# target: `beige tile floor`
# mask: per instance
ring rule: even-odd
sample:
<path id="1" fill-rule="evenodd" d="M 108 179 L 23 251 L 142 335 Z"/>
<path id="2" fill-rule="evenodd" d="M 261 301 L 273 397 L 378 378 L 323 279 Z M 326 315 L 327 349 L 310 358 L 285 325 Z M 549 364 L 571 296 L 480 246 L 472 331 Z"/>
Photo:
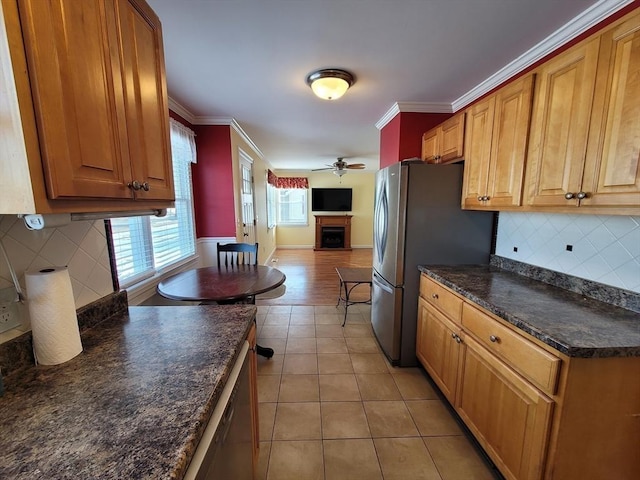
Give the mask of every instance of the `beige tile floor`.
<path id="1" fill-rule="evenodd" d="M 275 348 L 276 354 L 270 360 L 258 357 L 258 384 L 260 427 L 260 455 L 257 480 L 414 480 L 480 480 L 500 478 L 483 459 L 434 390 L 421 368 L 393 368 L 382 353 L 373 335 L 369 320 L 370 306 L 356 305 L 349 308 L 346 327 L 341 327 L 343 310 L 330 306 L 258 306 L 257 326 L 259 344 Z"/>

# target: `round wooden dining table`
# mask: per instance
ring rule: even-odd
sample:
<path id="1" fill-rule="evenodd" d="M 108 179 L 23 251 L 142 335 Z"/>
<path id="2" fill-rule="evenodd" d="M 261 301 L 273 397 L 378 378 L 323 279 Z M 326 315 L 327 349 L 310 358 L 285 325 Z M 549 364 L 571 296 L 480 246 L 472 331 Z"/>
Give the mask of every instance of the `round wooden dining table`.
<path id="1" fill-rule="evenodd" d="M 252 299 L 257 295 L 275 289 L 284 283 L 286 276 L 280 271 L 271 267 L 259 265 L 231 265 L 227 267 L 219 267 L 215 266 L 192 269 L 177 274 L 159 283 L 157 289 L 159 294 L 172 300 L 189 301 L 214 302 L 220 304 L 240 303 L 244 300 Z M 257 345 L 257 354 L 270 359 L 274 353 L 273 349 Z"/>
<path id="2" fill-rule="evenodd" d="M 160 295 L 173 300 L 196 301 L 214 301 L 218 303 L 234 303 L 274 289 L 283 284 L 286 278 L 281 271 L 272 267 L 260 265 L 235 265 L 227 267 L 220 267 L 214 266 L 192 269 L 177 274 L 159 283 L 157 289 Z"/>

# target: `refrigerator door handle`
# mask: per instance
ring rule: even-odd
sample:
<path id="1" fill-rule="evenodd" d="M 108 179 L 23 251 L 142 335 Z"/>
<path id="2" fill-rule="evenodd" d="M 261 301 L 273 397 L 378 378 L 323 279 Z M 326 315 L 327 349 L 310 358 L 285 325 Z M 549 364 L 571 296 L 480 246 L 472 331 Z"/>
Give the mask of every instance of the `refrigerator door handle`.
<path id="1" fill-rule="evenodd" d="M 374 220 L 376 228 L 375 229 L 375 236 L 376 250 L 378 258 L 378 261 L 381 265 L 384 259 L 386 247 L 388 231 L 388 198 L 386 178 L 383 178 L 379 187 L 377 202 L 375 206 Z"/>
<path id="2" fill-rule="evenodd" d="M 394 293 L 394 289 L 380 276 L 376 273 L 374 272 L 373 276 L 373 280 L 380 288 L 388 293 Z"/>

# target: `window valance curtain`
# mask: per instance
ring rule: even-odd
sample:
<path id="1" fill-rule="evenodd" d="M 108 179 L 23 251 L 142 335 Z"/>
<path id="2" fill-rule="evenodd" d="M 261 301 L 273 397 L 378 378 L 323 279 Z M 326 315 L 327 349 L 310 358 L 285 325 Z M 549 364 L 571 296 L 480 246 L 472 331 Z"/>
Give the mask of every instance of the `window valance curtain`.
<path id="1" fill-rule="evenodd" d="M 267 180 L 268 184 L 272 185 L 273 187 L 277 187 L 277 183 L 278 177 L 270 170 L 268 170 L 267 173 Z"/>
<path id="2" fill-rule="evenodd" d="M 293 188 L 308 189 L 309 187 L 308 179 L 305 177 L 277 177 L 272 171 L 268 170 L 267 175 L 268 183 L 280 189 L 291 189 Z"/>
<path id="3" fill-rule="evenodd" d="M 278 177 L 277 184 L 277 188 L 284 189 L 298 188 L 303 189 L 308 189 L 309 187 L 308 179 L 305 177 Z"/>
<path id="4" fill-rule="evenodd" d="M 176 148 L 182 149 L 179 155 L 173 155 L 173 162 L 180 161 L 197 164 L 197 159 L 195 139 L 195 133 L 190 129 L 181 123 L 170 117 L 170 127 L 172 138 L 172 151 L 175 153 Z"/>

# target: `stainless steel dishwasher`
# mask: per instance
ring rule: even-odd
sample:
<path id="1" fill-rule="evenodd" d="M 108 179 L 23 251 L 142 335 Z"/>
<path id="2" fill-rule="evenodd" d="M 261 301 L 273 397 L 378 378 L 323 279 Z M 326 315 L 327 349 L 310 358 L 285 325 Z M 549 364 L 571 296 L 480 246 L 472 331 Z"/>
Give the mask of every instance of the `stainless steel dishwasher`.
<path id="1" fill-rule="evenodd" d="M 184 480 L 249 480 L 253 479 L 252 452 L 252 436 L 250 393 L 250 367 L 249 344 L 245 341 L 240 353 L 204 433 L 186 473 Z"/>

